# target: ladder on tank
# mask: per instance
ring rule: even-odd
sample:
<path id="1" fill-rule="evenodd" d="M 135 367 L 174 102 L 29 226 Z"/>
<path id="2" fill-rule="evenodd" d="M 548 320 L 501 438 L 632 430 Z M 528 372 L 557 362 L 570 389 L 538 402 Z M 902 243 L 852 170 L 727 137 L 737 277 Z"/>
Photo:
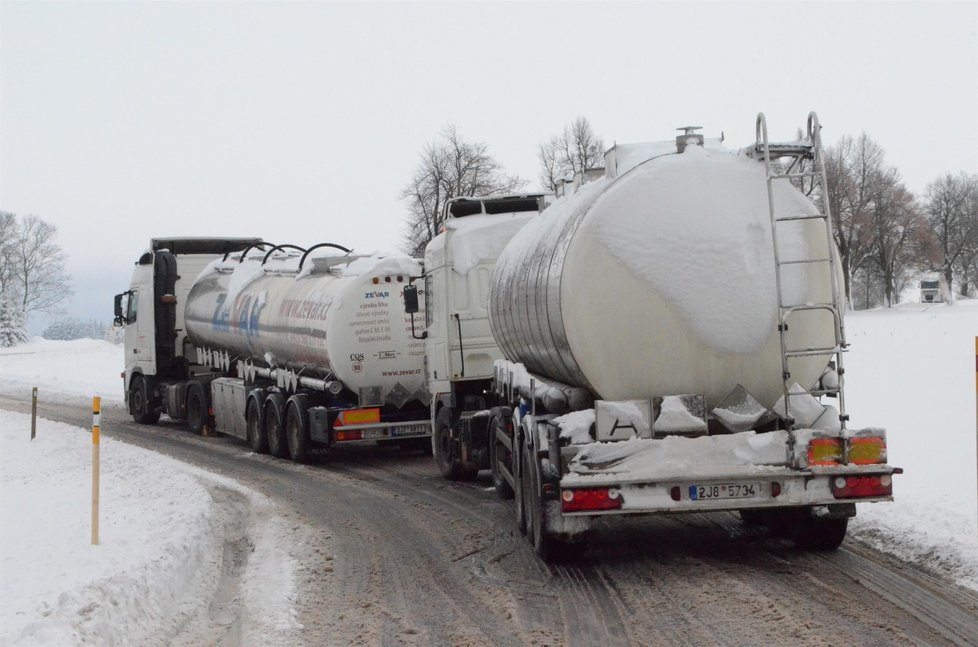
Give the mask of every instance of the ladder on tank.
<path id="1" fill-rule="evenodd" d="M 844 433 L 849 416 L 846 412 L 843 387 L 844 373 L 843 354 L 847 347 L 842 316 L 843 302 L 838 279 L 831 215 L 826 188 L 827 184 L 820 134 L 821 128 L 816 113 L 810 112 L 807 121 L 807 137 L 803 141 L 784 143 L 769 143 L 765 115 L 759 112 L 756 122 L 756 143 L 749 152 L 753 158 L 764 161 L 774 252 L 778 307 L 778 327 L 780 343 L 786 428 L 789 432 L 789 454 L 793 449 L 794 437 L 791 433 L 796 422 L 792 413 L 791 398 L 806 395 L 818 396 L 828 394 L 838 395 L 839 421 Z M 829 274 L 830 301 L 794 304 L 785 303 L 783 276 L 784 268 L 790 265 L 806 265 L 818 267 Z M 804 226 L 805 221 L 821 222 L 826 244 L 824 256 L 784 259 L 779 244 L 778 228 L 788 223 Z M 775 210 L 774 187 L 776 182 L 798 180 L 803 184 L 806 179 L 811 180 L 820 197 L 821 206 L 815 214 L 791 213 L 778 215 Z M 801 385 L 804 391 L 792 392 L 791 363 L 793 359 L 814 356 L 831 357 L 838 375 L 838 386 L 826 389 L 820 380 L 812 387 Z M 830 346 L 792 348 L 788 346 L 789 323 L 812 317 L 825 317 L 827 312 L 833 318 L 834 344 Z M 782 160 L 791 160 L 786 165 Z"/>

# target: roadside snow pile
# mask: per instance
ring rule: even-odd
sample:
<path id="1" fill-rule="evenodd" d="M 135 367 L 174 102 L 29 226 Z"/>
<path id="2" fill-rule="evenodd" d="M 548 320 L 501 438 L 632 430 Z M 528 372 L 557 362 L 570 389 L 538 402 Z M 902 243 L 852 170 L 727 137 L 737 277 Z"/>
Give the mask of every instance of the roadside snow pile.
<path id="1" fill-rule="evenodd" d="M 33 386 L 39 387 L 39 396 L 50 401 L 64 401 L 100 395 L 105 402 L 120 402 L 124 401 L 123 384 L 120 374 L 124 366 L 124 350 L 122 346 L 117 346 L 101 340 L 83 339 L 68 341 L 46 340 L 36 336 L 28 343 L 9 348 L 0 348 L 0 392 L 8 395 L 29 396 Z"/>
<path id="2" fill-rule="evenodd" d="M 244 584 L 236 594 L 246 644 L 289 644 L 299 628 L 292 606 L 295 600 L 293 562 L 283 546 L 284 530 L 274 518 L 269 501 L 227 479 L 216 477 L 155 453 L 101 436 L 100 546 L 90 545 L 91 437 L 88 430 L 39 419 L 37 439 L 30 441 L 30 417 L 0 410 L 0 610 L 0 645 L 130 644 L 167 644 L 188 634 L 212 611 L 216 592 L 236 565 L 224 563 L 230 545 L 239 540 Z"/>
<path id="3" fill-rule="evenodd" d="M 893 555 L 950 575 L 960 583 L 978 591 L 978 503 L 976 497 L 975 339 L 978 334 L 978 301 L 970 300 L 951 306 L 940 304 L 903 304 L 894 308 L 850 314 L 846 319 L 847 333 L 853 348 L 846 358 L 846 401 L 852 428 L 875 426 L 887 428 L 889 462 L 907 471 L 894 479 L 894 503 L 862 505 L 850 527 L 852 536 Z"/>

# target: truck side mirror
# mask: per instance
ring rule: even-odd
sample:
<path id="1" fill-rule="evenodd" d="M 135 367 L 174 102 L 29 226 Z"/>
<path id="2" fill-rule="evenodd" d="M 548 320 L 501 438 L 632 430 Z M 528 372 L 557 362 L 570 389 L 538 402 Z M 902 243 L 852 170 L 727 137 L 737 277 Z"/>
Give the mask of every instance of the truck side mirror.
<path id="1" fill-rule="evenodd" d="M 121 326 L 125 323 L 123 312 L 122 302 L 124 294 L 117 294 L 114 298 L 114 325 Z"/>
<path id="2" fill-rule="evenodd" d="M 403 290 L 403 294 L 405 309 L 406 314 L 414 314 L 419 312 L 419 306 L 418 287 L 414 285 L 406 285 Z"/>

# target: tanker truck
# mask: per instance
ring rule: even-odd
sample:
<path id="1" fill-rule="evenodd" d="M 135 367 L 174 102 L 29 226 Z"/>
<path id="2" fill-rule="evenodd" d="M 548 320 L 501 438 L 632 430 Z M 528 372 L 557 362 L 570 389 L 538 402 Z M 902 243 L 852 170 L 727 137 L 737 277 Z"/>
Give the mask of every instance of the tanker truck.
<path id="1" fill-rule="evenodd" d="M 874 428 L 849 429 L 844 397 L 844 308 L 830 218 L 798 189 L 825 191 L 818 118 L 811 114 L 805 141 L 769 143 L 764 115 L 758 115 L 756 144 L 735 152 L 687 127 L 674 141 L 615 146 L 605 155 L 605 165 L 565 182 L 550 205 L 544 195 L 456 199 L 447 204 L 443 231 L 426 247 L 423 285 L 413 282 L 404 292 L 406 310 L 419 318 L 419 338 L 425 338 L 434 457 L 441 474 L 447 479 L 470 479 L 489 469 L 496 493 L 515 502 L 515 523 L 543 559 L 556 547 L 585 538 L 594 519 L 619 515 L 738 511 L 745 523 L 765 523 L 806 549 L 831 551 L 842 543 L 857 502 L 891 501 L 893 468 L 887 463 L 885 430 Z"/>
<path id="2" fill-rule="evenodd" d="M 162 414 L 186 423 L 195 433 L 211 429 L 245 440 L 252 450 L 302 462 L 333 447 L 366 443 L 395 443 L 430 450 L 429 397 L 423 375 L 424 344 L 414 338 L 399 292 L 420 269 L 418 262 L 405 256 L 358 256 L 338 244 L 324 243 L 305 249 L 290 245 L 273 245 L 256 238 L 162 238 L 151 240 L 150 249 L 137 260 L 130 289 L 115 297 L 115 323 L 125 328 L 126 367 L 123 374 L 127 407 L 136 422 L 155 425 Z"/>

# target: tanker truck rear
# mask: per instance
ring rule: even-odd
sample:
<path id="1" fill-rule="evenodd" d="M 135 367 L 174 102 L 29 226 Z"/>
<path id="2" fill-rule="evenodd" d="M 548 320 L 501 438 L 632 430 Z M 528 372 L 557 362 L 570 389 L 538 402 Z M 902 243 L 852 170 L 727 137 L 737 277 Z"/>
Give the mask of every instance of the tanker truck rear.
<path id="1" fill-rule="evenodd" d="M 154 425 L 162 414 L 185 422 L 198 433 L 210 428 L 245 440 L 253 450 L 299 461 L 336 446 L 381 442 L 430 449 L 431 426 L 427 418 L 428 394 L 423 376 L 424 344 L 414 339 L 399 294 L 411 276 L 420 273 L 419 263 L 407 257 L 360 257 L 341 246 L 325 243 L 306 249 L 243 238 L 156 238 L 136 263 L 131 288 L 115 298 L 116 323 L 125 327 L 126 367 L 124 375 L 127 406 L 136 422 Z"/>
<path id="2" fill-rule="evenodd" d="M 499 496 L 515 500 L 516 522 L 540 555 L 547 558 L 555 542 L 580 540 L 597 517 L 738 510 L 746 523 L 767 523 L 809 550 L 835 549 L 843 540 L 856 503 L 891 500 L 893 468 L 887 464 L 885 430 L 872 428 L 849 429 L 844 397 L 844 309 L 830 220 L 798 188 L 824 190 L 819 125 L 812 113 L 806 141 L 769 143 L 763 114 L 758 116 L 756 144 L 731 152 L 687 128 L 673 143 L 617 145 L 606 154 L 605 167 L 576 178 L 549 207 L 541 196 L 454 200 L 447 206 L 445 229 L 426 249 L 424 284 L 404 291 L 407 312 L 419 311 L 418 294 L 424 292 L 427 365 L 435 462 L 446 479 L 469 479 L 488 468 Z"/>

